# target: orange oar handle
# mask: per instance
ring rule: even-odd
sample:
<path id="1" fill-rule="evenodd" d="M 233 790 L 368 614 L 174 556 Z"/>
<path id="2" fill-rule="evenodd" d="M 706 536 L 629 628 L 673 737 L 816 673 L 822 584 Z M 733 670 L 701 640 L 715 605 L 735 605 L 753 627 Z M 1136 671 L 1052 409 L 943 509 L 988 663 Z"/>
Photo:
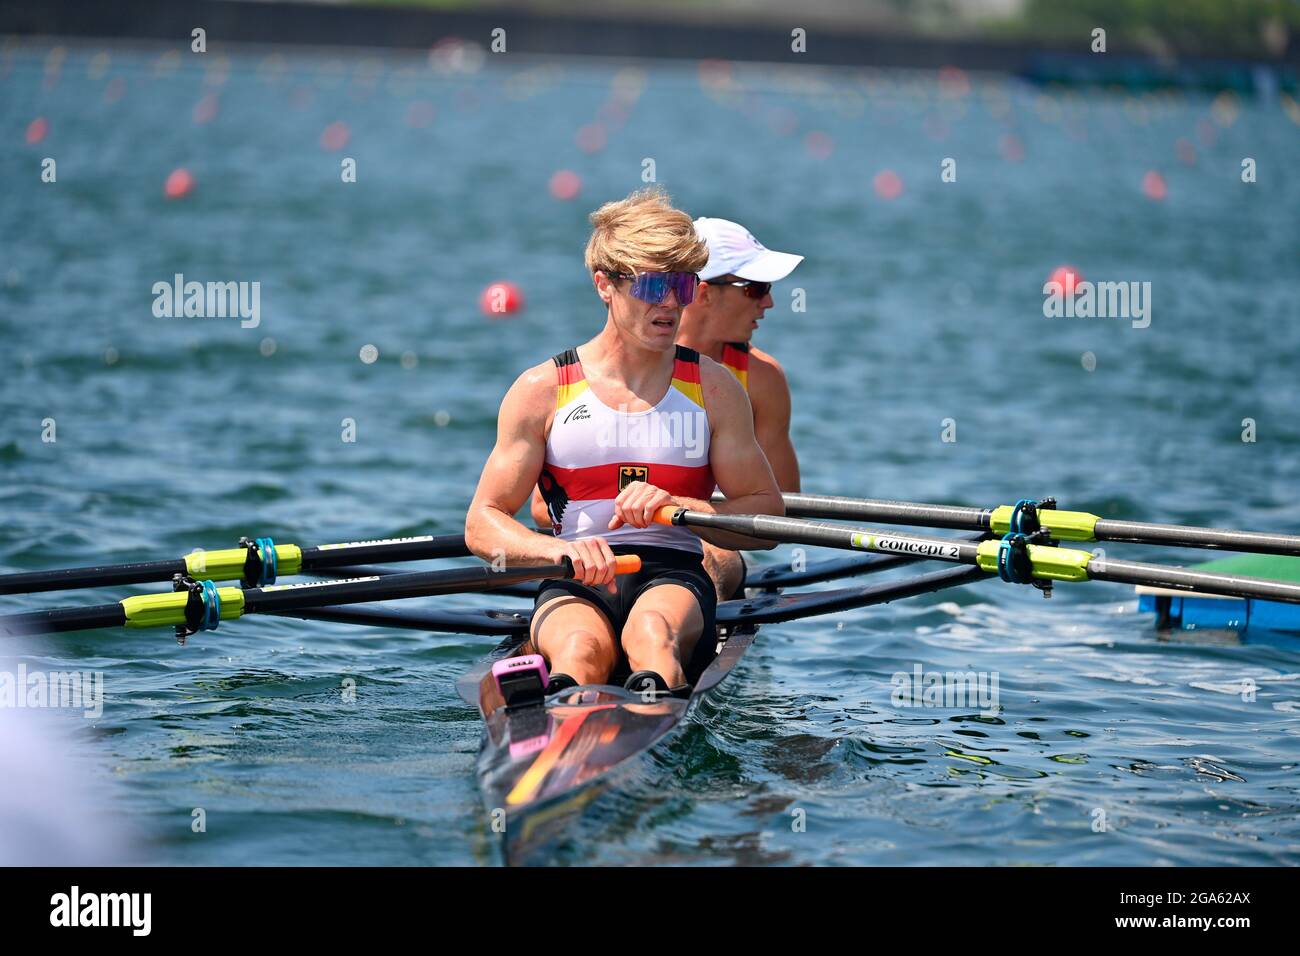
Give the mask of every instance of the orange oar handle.
<path id="1" fill-rule="evenodd" d="M 679 505 L 667 505 L 658 510 L 654 516 L 653 521 L 658 524 L 665 525 L 673 525 L 673 516 L 682 509 Z"/>
<path id="2" fill-rule="evenodd" d="M 637 554 L 616 556 L 616 563 L 615 574 L 618 575 L 639 572 L 642 566 L 642 560 Z"/>
<path id="3" fill-rule="evenodd" d="M 640 571 L 642 566 L 642 559 L 636 554 L 615 556 L 615 575 L 621 575 Z M 556 567 L 564 568 L 564 576 L 570 578 L 576 577 L 572 561 L 567 556 L 562 559 L 562 564 Z"/>

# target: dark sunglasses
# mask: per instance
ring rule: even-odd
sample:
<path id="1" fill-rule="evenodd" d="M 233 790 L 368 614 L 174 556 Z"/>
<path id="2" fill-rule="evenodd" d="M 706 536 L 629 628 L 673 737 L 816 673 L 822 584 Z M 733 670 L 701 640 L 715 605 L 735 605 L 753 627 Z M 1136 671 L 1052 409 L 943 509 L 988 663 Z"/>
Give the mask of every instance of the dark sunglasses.
<path id="1" fill-rule="evenodd" d="M 678 303 L 683 306 L 691 304 L 699 281 L 698 274 L 691 272 L 645 272 L 636 274 L 602 270 L 611 278 L 632 280 L 630 291 L 633 296 L 650 304 L 662 304 L 670 290 L 674 292 Z"/>
<path id="2" fill-rule="evenodd" d="M 706 284 L 720 286 L 724 285 L 742 288 L 744 292 L 749 298 L 761 300 L 770 293 L 773 283 L 750 280 L 712 280 L 700 280 Z"/>

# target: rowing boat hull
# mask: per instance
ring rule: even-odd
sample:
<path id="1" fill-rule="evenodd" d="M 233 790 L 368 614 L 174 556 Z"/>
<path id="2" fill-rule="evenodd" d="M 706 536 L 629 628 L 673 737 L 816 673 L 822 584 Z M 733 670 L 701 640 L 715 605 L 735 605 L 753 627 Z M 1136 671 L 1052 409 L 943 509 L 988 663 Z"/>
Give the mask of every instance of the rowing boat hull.
<path id="1" fill-rule="evenodd" d="M 1293 640 L 1300 632 L 1300 606 L 1255 598 L 1248 599 L 1141 585 L 1136 588 L 1139 599 L 1139 611 L 1157 614 L 1157 627 L 1174 629 L 1248 632 L 1254 638 L 1268 642 L 1269 636 Z M 1192 566 L 1194 570 L 1289 582 L 1300 583 L 1300 557 L 1263 554 L 1239 554 Z"/>
<path id="2" fill-rule="evenodd" d="M 504 833 L 507 859 L 516 861 L 563 828 L 563 823 L 611 783 L 619 770 L 671 734 L 700 698 L 713 690 L 732 670 L 756 637 L 757 626 L 718 628 L 718 651 L 696 680 L 690 699 L 668 699 L 645 704 L 640 696 L 612 685 L 586 685 L 552 696 L 545 705 L 511 711 L 505 707 L 490 673 L 493 664 L 503 659 L 535 652 L 530 641 L 520 638 L 508 639 L 458 681 L 459 696 L 479 707 L 485 725 L 478 762 L 480 785 L 495 828 Z"/>

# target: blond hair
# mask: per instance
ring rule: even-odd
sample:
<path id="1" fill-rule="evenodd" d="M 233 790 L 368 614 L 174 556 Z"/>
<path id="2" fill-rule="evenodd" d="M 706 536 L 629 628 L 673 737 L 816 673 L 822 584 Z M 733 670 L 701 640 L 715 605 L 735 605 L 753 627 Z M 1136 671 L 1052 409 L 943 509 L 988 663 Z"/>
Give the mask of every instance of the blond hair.
<path id="1" fill-rule="evenodd" d="M 675 271 L 698 272 L 708 261 L 707 246 L 697 235 L 690 216 L 674 207 L 668 194 L 659 186 L 636 191 L 624 199 L 604 204 L 589 216 L 593 229 L 586 248 L 585 261 L 589 272 L 606 271 L 632 273 L 651 271 Z"/>

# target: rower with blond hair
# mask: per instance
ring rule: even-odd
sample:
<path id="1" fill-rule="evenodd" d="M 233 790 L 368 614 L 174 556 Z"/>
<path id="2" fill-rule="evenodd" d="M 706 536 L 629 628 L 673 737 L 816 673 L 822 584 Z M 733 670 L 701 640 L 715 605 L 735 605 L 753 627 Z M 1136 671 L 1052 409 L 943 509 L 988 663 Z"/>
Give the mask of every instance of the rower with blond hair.
<path id="1" fill-rule="evenodd" d="M 688 215 L 673 207 L 665 192 L 650 188 L 593 212 L 585 263 L 605 313 L 603 328 L 591 339 L 523 372 L 502 400 L 495 445 L 488 458 L 466 520 L 465 541 L 479 557 L 513 564 L 573 563 L 574 580 L 545 580 L 535 601 L 530 640 L 549 666 L 549 693 L 574 685 L 605 683 L 624 670 L 628 688 L 686 696 L 696 652 L 712 651 L 701 635 L 713 635 L 717 588 L 704 568 L 701 538 L 722 549 L 771 548 L 771 543 L 733 534 L 656 524 L 653 516 L 665 506 L 740 514 L 783 514 L 777 481 L 755 436 L 751 407 L 738 377 L 718 362 L 676 342 L 684 308 L 693 302 L 709 254 Z M 540 488 L 554 533 L 547 535 L 523 526 L 514 516 L 536 486 Z M 614 577 L 616 555 L 638 554 L 642 570 Z M 728 500 L 716 506 L 708 501 L 716 486 Z"/>

